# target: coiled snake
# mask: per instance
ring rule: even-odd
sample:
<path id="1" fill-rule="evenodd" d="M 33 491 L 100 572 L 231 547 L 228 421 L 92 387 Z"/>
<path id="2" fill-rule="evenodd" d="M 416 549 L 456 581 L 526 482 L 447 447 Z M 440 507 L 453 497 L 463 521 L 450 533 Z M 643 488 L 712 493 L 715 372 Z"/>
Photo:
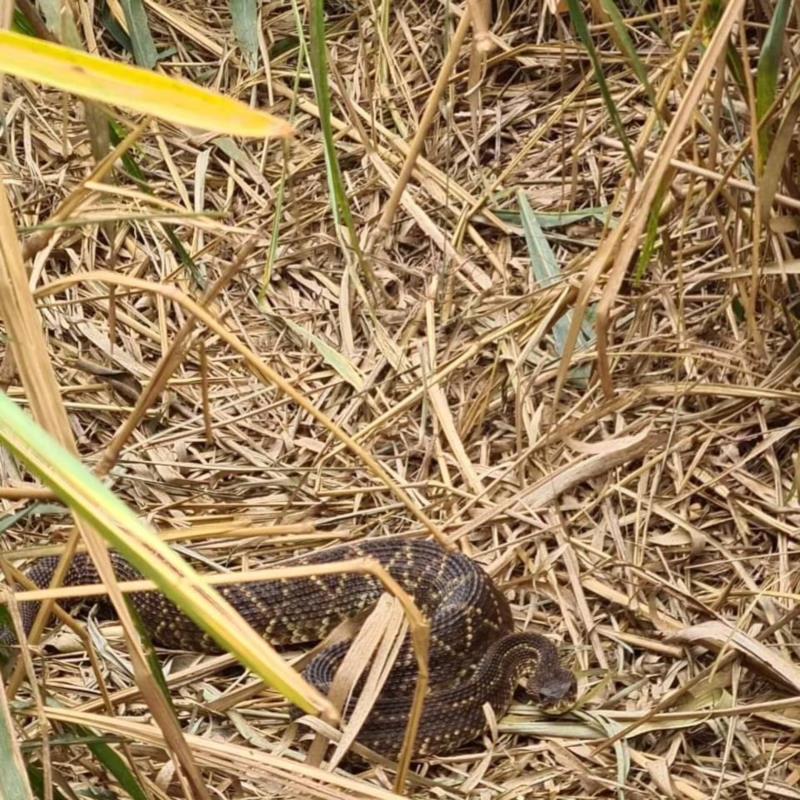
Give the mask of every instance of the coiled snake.
<path id="1" fill-rule="evenodd" d="M 518 683 L 526 677 L 528 694 L 543 706 L 559 708 L 571 702 L 575 692 L 574 675 L 560 665 L 554 645 L 536 633 L 515 633 L 508 602 L 485 572 L 467 556 L 448 552 L 433 542 L 383 538 L 339 546 L 293 560 L 293 564 L 321 564 L 364 556 L 375 558 L 414 599 L 431 624 L 430 682 L 415 747 L 415 755 L 444 754 L 481 735 L 487 726 L 484 704 L 489 703 L 498 719 L 507 711 Z M 373 575 L 348 573 L 219 586 L 220 593 L 256 630 L 276 646 L 318 641 L 344 620 L 353 617 L 373 606 L 384 589 Z M 417 671 L 413 649 L 408 635 L 380 695 L 358 736 L 358 741 L 383 755 L 397 757 L 402 743 Z M 129 596 L 154 641 L 163 647 L 210 653 L 220 652 L 217 644 L 159 592 L 139 592 Z M 324 650 L 305 668 L 305 677 L 325 692 L 346 649 L 340 644 Z M 77 554 L 63 584 L 97 583 L 98 576 L 88 556 Z M 39 587 L 49 586 L 58 558 L 48 557 L 36 560 L 27 575 Z M 115 571 L 120 581 L 141 578 L 139 572 L 118 555 L 112 554 Z M 25 631 L 30 630 L 39 604 L 26 601 L 20 608 Z"/>

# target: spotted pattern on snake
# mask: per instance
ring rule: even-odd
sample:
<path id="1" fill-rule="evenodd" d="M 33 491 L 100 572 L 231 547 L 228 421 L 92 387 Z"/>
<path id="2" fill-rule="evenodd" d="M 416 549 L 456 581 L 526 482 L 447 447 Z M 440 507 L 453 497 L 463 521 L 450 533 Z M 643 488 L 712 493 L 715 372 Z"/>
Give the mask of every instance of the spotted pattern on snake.
<path id="1" fill-rule="evenodd" d="M 291 565 L 317 565 L 361 557 L 375 558 L 413 599 L 430 623 L 429 687 L 414 749 L 415 757 L 448 753 L 482 734 L 488 726 L 484 705 L 489 702 L 497 719 L 506 713 L 518 683 L 526 678 L 528 694 L 542 706 L 561 709 L 573 699 L 575 690 L 574 674 L 560 665 L 554 644 L 536 633 L 515 633 L 508 601 L 479 565 L 462 554 L 449 552 L 434 542 L 382 538 L 334 547 L 292 560 Z M 353 618 L 372 607 L 384 590 L 377 577 L 360 573 L 344 573 L 219 586 L 218 590 L 255 630 L 276 646 L 320 641 L 343 620 Z M 386 756 L 396 757 L 401 749 L 417 672 L 412 643 L 408 634 L 381 693 L 358 736 L 357 741 Z M 131 599 L 153 640 L 164 648 L 210 653 L 220 652 L 215 642 L 159 592 L 132 592 Z M 340 643 L 322 651 L 307 666 L 304 677 L 326 693 L 348 645 Z M 95 584 L 99 578 L 88 555 L 76 555 L 63 585 Z M 36 560 L 26 574 L 39 587 L 49 586 L 58 558 L 48 557 Z M 111 555 L 118 580 L 136 580 L 142 575 L 118 554 Z M 24 631 L 30 631 L 39 604 L 28 601 L 20 606 Z"/>

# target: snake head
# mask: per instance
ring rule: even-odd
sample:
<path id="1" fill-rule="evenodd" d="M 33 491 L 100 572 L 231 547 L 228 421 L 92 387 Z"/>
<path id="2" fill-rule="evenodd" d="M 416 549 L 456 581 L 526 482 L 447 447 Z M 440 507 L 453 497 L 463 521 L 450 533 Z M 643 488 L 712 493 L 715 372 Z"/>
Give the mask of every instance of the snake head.
<path id="1" fill-rule="evenodd" d="M 531 699 L 545 710 L 555 713 L 563 713 L 573 704 L 577 691 L 576 679 L 573 673 L 559 665 L 553 669 L 540 669 L 531 677 L 526 686 L 526 690 Z"/>

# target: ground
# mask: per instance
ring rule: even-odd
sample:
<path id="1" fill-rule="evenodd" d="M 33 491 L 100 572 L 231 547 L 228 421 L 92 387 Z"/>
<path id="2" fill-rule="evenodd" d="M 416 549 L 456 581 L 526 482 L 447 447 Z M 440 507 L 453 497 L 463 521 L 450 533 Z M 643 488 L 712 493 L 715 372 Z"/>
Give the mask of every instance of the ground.
<path id="1" fill-rule="evenodd" d="M 479 54 L 480 31 L 469 30 L 387 235 L 380 220 L 465 7 L 434 3 L 332 5 L 326 9 L 330 114 L 319 108 L 306 59 L 298 64 L 296 15 L 307 18 L 306 8 L 261 3 L 258 59 L 250 62 L 237 43 L 227 3 L 147 3 L 146 13 L 163 69 L 290 119 L 298 131 L 291 142 L 234 140 L 151 122 L 129 153 L 139 172 L 117 170 L 108 184 L 93 182 L 54 237 L 44 223 L 91 178 L 93 164 L 83 103 L 29 82 L 6 78 L 4 182 L 35 291 L 71 275 L 102 269 L 179 289 L 194 300 L 229 270 L 211 309 L 227 331 L 368 451 L 390 477 L 387 487 L 328 425 L 312 417 L 231 347 L 231 341 L 198 325 L 165 390 L 140 416 L 118 452 L 115 437 L 191 312 L 168 296 L 88 279 L 36 297 L 52 366 L 83 463 L 110 467 L 109 484 L 143 519 L 166 531 L 197 564 L 241 570 L 335 540 L 381 534 L 428 535 L 420 509 L 442 535 L 480 562 L 510 597 L 517 625 L 548 634 L 579 678 L 579 707 L 559 720 L 519 702 L 484 738 L 456 755 L 416 765 L 407 790 L 421 797 L 551 797 L 800 798 L 798 598 L 798 387 L 795 144 L 770 163 L 786 119 L 793 124 L 798 18 L 789 18 L 768 139 L 750 137 L 761 87 L 755 73 L 773 11 L 768 4 L 729 3 L 717 17 L 685 2 L 621 7 L 630 48 L 605 4 L 583 4 L 608 98 L 566 7 L 530 0 L 492 7 L 493 50 Z M 285 796 L 286 774 L 297 796 L 360 797 L 392 788 L 392 768 L 347 764 L 352 781 L 337 787 L 301 773 L 308 728 L 287 734 L 288 706 L 277 693 L 242 691 L 252 679 L 225 660 L 165 654 L 162 662 L 182 728 L 211 794 L 225 798 Z M 62 635 L 29 664 L 39 689 L 75 711 L 54 724 L 44 752 L 39 717 L 18 710 L 18 734 L 34 767 L 44 759 L 60 791 L 121 791 L 96 750 L 59 742 L 102 711 L 97 673 L 71 635 Z M 149 797 L 186 795 L 135 685 L 119 629 L 105 624 L 90 629 L 118 725 L 104 728 Z M 72 519 L 41 492 L 10 454 L 0 451 L 3 551 L 27 558 L 64 544 Z M 107 21 L 121 10 L 109 3 L 106 16 L 84 9 L 77 26 L 91 50 L 129 62 Z M 345 215 L 334 216 L 321 116 L 331 124 L 354 241 Z M 0 330 L 4 387 L 21 404 L 29 394 L 8 357 L 9 326 Z M 125 133 L 139 118 L 115 108 Z M 17 699 L 36 698 L 25 682 Z"/>

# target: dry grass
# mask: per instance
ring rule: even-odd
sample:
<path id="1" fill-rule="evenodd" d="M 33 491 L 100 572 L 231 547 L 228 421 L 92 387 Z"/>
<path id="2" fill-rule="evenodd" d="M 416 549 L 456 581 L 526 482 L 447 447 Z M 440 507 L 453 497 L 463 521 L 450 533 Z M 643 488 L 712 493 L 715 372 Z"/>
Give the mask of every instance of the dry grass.
<path id="1" fill-rule="evenodd" d="M 132 151 L 154 196 L 117 171 L 114 184 L 93 184 L 72 220 L 29 259 L 33 287 L 99 268 L 176 286 L 197 299 L 253 238 L 255 245 L 212 308 L 232 333 L 366 448 L 443 532 L 480 561 L 511 596 L 518 624 L 551 633 L 580 677 L 581 711 L 556 722 L 521 704 L 486 738 L 456 756 L 421 764 L 410 787 L 422 797 L 553 797 L 800 798 L 800 683 L 797 464 L 800 397 L 795 310 L 798 197 L 792 177 L 779 187 L 769 231 L 757 210 L 759 175 L 750 140 L 753 101 L 727 71 L 708 70 L 698 103 L 685 103 L 702 54 L 691 32 L 685 61 L 675 64 L 698 7 L 664 2 L 629 22 L 629 33 L 664 107 L 660 124 L 644 90 L 598 17 L 592 30 L 622 125 L 646 169 L 655 156 L 672 165 L 653 252 L 640 281 L 605 248 L 610 233 L 591 215 L 547 232 L 565 279 L 544 290 L 535 282 L 514 196 L 522 189 L 535 211 L 564 212 L 600 207 L 619 220 L 630 197 L 646 223 L 655 186 L 635 181 L 582 47 L 549 2 L 519 1 L 494 28 L 498 44 L 478 74 L 465 45 L 387 240 L 370 261 L 375 283 L 346 247 L 347 234 L 332 221 L 314 94 L 304 67 L 297 97 L 296 136 L 285 162 L 280 145 L 222 142 L 153 125 Z M 220 569 L 252 569 L 303 547 L 379 533 L 424 534 L 424 527 L 392 492 L 317 422 L 247 366 L 220 338 L 196 327 L 164 392 L 142 418 L 111 467 L 112 488 L 150 522 L 187 533 L 180 550 Z M 330 7 L 329 56 L 337 150 L 359 238 L 370 240 L 448 47 L 442 31 L 454 25 L 443 4 L 393 6 L 383 33 L 372 5 Z M 85 281 L 38 299 L 59 384 L 82 459 L 96 466 L 187 317 L 168 297 Z M 168 654 L 162 661 L 183 728 L 213 796 L 263 798 L 285 794 L 285 755 L 301 757 L 307 740 L 287 735 L 287 706 L 276 694 L 254 692 L 229 660 Z M 42 688 L 72 710 L 50 712 L 49 769 L 77 791 L 105 786 L 109 778 L 81 745 L 61 746 L 57 720 L 81 721 L 113 736 L 151 798 L 185 792 L 154 731 L 113 625 L 89 632 L 117 718 L 103 723 L 98 676 L 70 633 L 33 662 Z M 80 106 L 38 87 L 9 80 L 3 171 L 23 240 L 81 187 L 93 167 Z M 174 48 L 165 69 L 289 116 L 297 53 L 273 54 L 267 74 L 250 72 L 234 45 L 226 2 L 152 3 L 146 6 L 159 50 Z M 604 393 L 595 371 L 586 387 L 569 380 L 558 388 L 560 360 L 550 330 L 564 308 L 607 301 L 612 394 Z M 66 518 L 33 491 L 11 459 L 0 451 L 0 507 L 16 520 L 3 534 L 2 549 L 32 556 L 66 538 Z M 363 786 L 294 776 L 296 796 L 361 796 L 392 785 L 390 768 L 348 766 Z M 267 2 L 262 8 L 266 48 L 285 43 L 296 33 L 292 7 Z M 748 4 L 747 23 L 729 41 L 754 67 L 769 18 Z M 798 16 L 791 18 L 779 91 L 797 81 Z M 280 183 L 285 191 L 275 263 L 265 268 Z M 197 264 L 195 276 L 181 264 L 167 233 L 168 224 Z M 21 736 L 40 743 L 42 719 L 19 715 Z M 592 347 L 575 353 L 570 365 L 598 363 Z M 665 155 L 669 122 L 687 125 Z M 10 396 L 25 402 L 24 392 L 6 368 Z M 113 53 L 96 20 L 98 52 Z M 266 273 L 265 305 L 257 302 Z"/>

